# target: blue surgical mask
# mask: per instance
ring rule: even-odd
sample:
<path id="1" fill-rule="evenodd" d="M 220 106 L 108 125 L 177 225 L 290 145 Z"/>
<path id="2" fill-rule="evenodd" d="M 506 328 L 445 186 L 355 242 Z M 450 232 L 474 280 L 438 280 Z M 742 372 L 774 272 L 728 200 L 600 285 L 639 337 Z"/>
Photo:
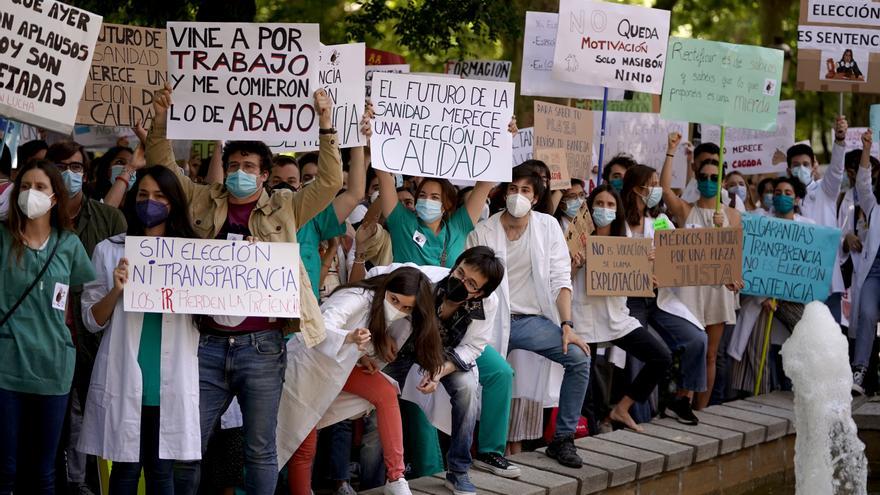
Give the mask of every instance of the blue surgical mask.
<path id="1" fill-rule="evenodd" d="M 71 170 L 65 170 L 62 174 L 62 178 L 66 188 L 67 188 L 69 197 L 75 197 L 82 189 L 83 174 L 70 171 Z"/>
<path id="2" fill-rule="evenodd" d="M 614 178 L 609 180 L 609 182 L 612 187 L 616 192 L 620 193 L 622 189 L 623 185 L 623 179 L 621 178 Z"/>
<path id="3" fill-rule="evenodd" d="M 774 194 L 772 193 L 767 193 L 762 196 L 762 205 L 765 210 L 770 211 L 773 207 Z"/>
<path id="4" fill-rule="evenodd" d="M 416 203 L 416 213 L 419 219 L 427 223 L 434 222 L 442 216 L 442 205 L 440 201 L 423 198 L 419 198 Z"/>
<path id="5" fill-rule="evenodd" d="M 718 184 L 716 181 L 708 180 L 702 180 L 698 182 L 698 189 L 701 197 L 706 198 L 712 198 L 716 196 L 718 192 Z"/>
<path id="6" fill-rule="evenodd" d="M 568 217 L 572 218 L 576 216 L 579 212 L 583 204 L 583 200 L 578 198 L 565 201 L 565 207 L 564 212 Z"/>
<path id="7" fill-rule="evenodd" d="M 593 209 L 592 215 L 594 223 L 596 227 L 604 227 L 610 225 L 616 218 L 616 210 L 605 208 L 597 207 Z"/>
<path id="8" fill-rule="evenodd" d="M 773 198 L 773 207 L 775 211 L 781 214 L 787 214 L 793 210 L 794 206 L 794 199 L 792 196 L 780 195 L 775 195 Z"/>
<path id="9" fill-rule="evenodd" d="M 645 203 L 648 208 L 653 208 L 658 205 L 662 198 L 663 188 L 658 186 L 659 187 L 648 187 L 649 192 L 647 196 L 641 196 Z"/>
<path id="10" fill-rule="evenodd" d="M 257 190 L 257 181 L 255 175 L 247 173 L 240 169 L 229 174 L 225 180 L 225 184 L 230 193 L 237 198 L 246 198 L 254 194 Z"/>
<path id="11" fill-rule="evenodd" d="M 747 190 L 745 186 L 737 185 L 729 188 L 728 190 L 729 194 L 739 196 L 740 200 L 745 201 L 747 194 Z"/>
<path id="12" fill-rule="evenodd" d="M 110 172 L 110 180 L 111 184 L 114 184 L 117 178 L 124 170 L 125 166 L 121 165 L 112 165 Z M 131 190 L 134 185 L 136 181 L 136 174 L 131 174 L 129 179 L 129 183 L 126 190 Z"/>
<path id="13" fill-rule="evenodd" d="M 793 177 L 797 178 L 800 182 L 806 186 L 810 185 L 813 181 L 812 176 L 812 171 L 810 167 L 804 166 L 796 166 L 791 171 Z"/>

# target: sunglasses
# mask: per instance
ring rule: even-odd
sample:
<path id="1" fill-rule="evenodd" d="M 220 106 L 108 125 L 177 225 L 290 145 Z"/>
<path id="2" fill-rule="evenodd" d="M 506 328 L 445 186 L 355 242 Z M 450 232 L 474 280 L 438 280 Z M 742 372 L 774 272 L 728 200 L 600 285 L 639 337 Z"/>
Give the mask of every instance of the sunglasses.
<path id="1" fill-rule="evenodd" d="M 717 182 L 719 178 L 719 174 L 711 174 L 713 175 L 706 174 L 702 174 L 702 173 L 697 175 L 698 182 L 699 181 L 704 181 L 708 180 L 712 182 Z"/>

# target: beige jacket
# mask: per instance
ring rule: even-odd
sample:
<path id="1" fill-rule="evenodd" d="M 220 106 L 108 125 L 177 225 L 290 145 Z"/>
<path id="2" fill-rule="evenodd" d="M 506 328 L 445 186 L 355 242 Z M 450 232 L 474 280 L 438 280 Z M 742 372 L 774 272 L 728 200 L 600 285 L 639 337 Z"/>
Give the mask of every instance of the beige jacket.
<path id="1" fill-rule="evenodd" d="M 341 159 L 336 135 L 322 134 L 320 138 L 318 165 L 319 170 L 318 177 L 313 184 L 295 193 L 288 190 L 277 190 L 272 196 L 263 191 L 249 220 L 248 227 L 252 235 L 262 242 L 296 242 L 297 229 L 326 208 L 332 202 L 343 183 Z M 146 142 L 146 162 L 151 165 L 162 165 L 177 173 L 190 206 L 194 229 L 202 238 L 214 239 L 227 220 L 229 192 L 223 184 L 202 185 L 194 183 L 184 175 L 176 163 L 171 144 L 166 137 L 166 122 L 159 119 L 154 121 Z M 320 343 L 326 335 L 318 303 L 314 296 L 305 267 L 300 263 L 301 301 L 301 319 L 290 321 L 290 330 L 294 331 L 298 328 L 302 332 L 306 345 L 310 347 Z"/>

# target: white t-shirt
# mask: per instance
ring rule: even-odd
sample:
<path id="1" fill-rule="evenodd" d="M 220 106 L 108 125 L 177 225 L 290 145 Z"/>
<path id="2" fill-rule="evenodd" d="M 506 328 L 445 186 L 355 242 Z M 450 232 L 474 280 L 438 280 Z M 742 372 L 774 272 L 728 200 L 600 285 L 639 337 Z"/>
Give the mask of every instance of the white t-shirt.
<path id="1" fill-rule="evenodd" d="M 516 241 L 507 240 L 507 272 L 510 297 L 510 314 L 537 315 L 542 315 L 535 289 L 535 283 L 532 273 L 532 267 L 530 247 L 530 229 L 526 228 L 525 232 Z"/>

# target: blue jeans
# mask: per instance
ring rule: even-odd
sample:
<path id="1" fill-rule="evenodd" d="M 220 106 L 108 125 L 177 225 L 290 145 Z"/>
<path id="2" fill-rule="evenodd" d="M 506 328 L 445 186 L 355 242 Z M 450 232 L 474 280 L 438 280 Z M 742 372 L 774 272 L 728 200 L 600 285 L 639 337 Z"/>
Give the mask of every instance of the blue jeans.
<path id="1" fill-rule="evenodd" d="M 275 492 L 278 476 L 276 437 L 277 417 L 286 365 L 286 348 L 280 330 L 266 330 L 238 336 L 224 337 L 202 334 L 199 342 L 200 418 L 202 453 L 206 451 L 210 437 L 233 398 L 237 397 L 242 412 L 245 462 L 245 490 L 250 495 L 271 495 Z M 175 493 L 195 495 L 199 484 L 200 470 L 199 462 L 178 462 L 175 467 Z"/>
<path id="2" fill-rule="evenodd" d="M 360 454 L 361 473 L 360 482 L 360 490 L 366 490 L 382 486 L 386 481 L 386 471 L 383 458 L 383 452 L 378 432 L 376 411 L 374 411 L 364 418 L 364 432 Z"/>
<path id="3" fill-rule="evenodd" d="M 701 392 L 707 389 L 706 357 L 707 347 L 707 336 L 705 332 L 692 323 L 685 319 L 659 309 L 655 298 L 637 297 L 628 297 L 627 304 L 631 316 L 637 319 L 644 326 L 650 324 L 665 342 L 670 350 L 680 356 L 681 375 L 678 380 L 678 387 L 684 390 L 696 392 Z"/>
<path id="4" fill-rule="evenodd" d="M 159 407 L 142 406 L 139 462 L 113 462 L 109 485 L 111 493 L 137 495 L 141 471 L 143 466 L 146 487 L 146 492 L 150 494 L 173 495 L 174 491 L 173 480 L 173 460 L 159 459 L 159 422 L 160 414 Z"/>
<path id="5" fill-rule="evenodd" d="M 825 302 L 829 309 L 833 317 L 838 324 L 841 322 L 841 316 L 842 310 L 841 306 L 842 298 L 842 293 L 838 292 L 829 295 Z"/>
<path id="6" fill-rule="evenodd" d="M 67 410 L 68 394 L 57 396 L 30 394 L 0 389 L 0 495 L 12 494 L 15 484 L 17 467 L 30 472 L 19 488 L 25 493 L 55 494 L 55 461 Z"/>
<path id="7" fill-rule="evenodd" d="M 859 300 L 858 326 L 856 330 L 856 339 L 854 353 L 853 365 L 867 368 L 870 358 L 876 333 L 877 322 L 880 317 L 880 254 L 879 252 L 858 294 Z"/>
<path id="8" fill-rule="evenodd" d="M 573 345 L 569 345 L 567 353 L 563 353 L 562 342 L 562 328 L 543 316 L 516 316 L 511 318 L 509 342 L 508 350 L 520 349 L 533 352 L 562 365 L 564 369 L 564 376 L 561 384 L 555 438 L 560 438 L 572 435 L 575 433 L 589 381 L 590 365 L 590 357 L 585 354 L 583 350 Z"/>
<path id="9" fill-rule="evenodd" d="M 327 453 L 328 458 L 327 471 L 327 475 L 330 480 L 337 481 L 348 481 L 350 478 L 350 464 L 352 444 L 352 421 L 348 420 L 339 422 L 325 428 L 319 432 L 319 442 L 323 442 L 329 450 Z"/>

